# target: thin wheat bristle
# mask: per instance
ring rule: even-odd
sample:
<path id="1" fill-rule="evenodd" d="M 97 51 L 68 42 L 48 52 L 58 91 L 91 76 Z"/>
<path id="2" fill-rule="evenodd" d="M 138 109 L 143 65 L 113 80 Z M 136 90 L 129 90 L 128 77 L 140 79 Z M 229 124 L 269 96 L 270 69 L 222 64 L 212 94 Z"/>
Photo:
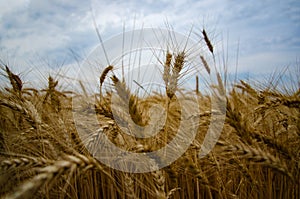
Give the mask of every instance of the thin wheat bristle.
<path id="1" fill-rule="evenodd" d="M 88 97 L 88 94 L 86 90 L 84 85 L 83 85 L 82 81 L 79 81 L 79 84 L 82 90 L 85 97 Z"/>

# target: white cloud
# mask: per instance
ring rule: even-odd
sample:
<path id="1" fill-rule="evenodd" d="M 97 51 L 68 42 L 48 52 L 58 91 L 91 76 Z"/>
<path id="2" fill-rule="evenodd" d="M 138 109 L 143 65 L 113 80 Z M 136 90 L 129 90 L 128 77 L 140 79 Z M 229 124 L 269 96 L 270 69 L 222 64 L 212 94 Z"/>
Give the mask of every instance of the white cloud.
<path id="1" fill-rule="evenodd" d="M 250 71 L 267 73 L 272 72 L 274 67 L 291 64 L 299 56 L 300 48 L 299 36 L 300 32 L 299 11 L 300 6 L 297 0 L 288 0 L 284 2 L 278 2 L 272 0 L 252 2 L 248 1 L 227 0 L 221 2 L 216 0 L 186 1 L 171 1 L 167 0 L 161 1 L 125 1 L 93 0 L 84 2 L 79 0 L 56 0 L 52 1 L 28 0 L 13 0 L 8 4 L 5 0 L 0 0 L 0 5 L 2 9 L 0 13 L 0 48 L 3 53 L 18 63 L 31 61 L 37 64 L 41 56 L 50 63 L 61 62 L 70 54 L 70 49 L 74 50 L 81 56 L 89 51 L 99 44 L 93 24 L 92 14 L 94 16 L 104 41 L 121 32 L 125 23 L 127 31 L 132 30 L 135 23 L 135 28 L 148 27 L 165 27 L 166 22 L 177 31 L 186 35 L 193 23 L 195 32 L 200 33 L 203 26 L 207 29 L 215 48 L 221 48 L 227 41 L 227 31 L 229 36 L 228 47 L 230 63 L 230 68 L 235 64 L 237 44 L 239 40 L 239 70 L 243 72 Z M 73 63 L 68 61 L 69 67 Z"/>
<path id="2" fill-rule="evenodd" d="M 22 10 L 27 9 L 29 2 L 29 0 L 13 0 L 9 1 L 9 3 L 5 0 L 0 0 L 1 10 L 0 14 L 0 18 L 1 20 L 2 16 L 13 13 L 18 13 L 16 12 Z"/>
<path id="3" fill-rule="evenodd" d="M 4 23 L 1 23 L 0 28 L 1 33 L 0 38 L 1 38 L 0 43 L 1 48 L 16 56 L 21 60 L 31 59 L 38 54 L 41 56 L 47 56 L 51 57 L 50 52 L 65 50 L 74 42 L 72 36 L 92 29 L 84 22 L 89 15 L 88 12 L 87 6 L 85 10 L 80 7 L 78 3 L 74 1 L 70 2 L 66 1 L 58 2 L 39 1 L 33 0 L 28 5 L 28 7 L 19 12 L 15 9 L 11 9 L 12 11 L 1 16 Z"/>

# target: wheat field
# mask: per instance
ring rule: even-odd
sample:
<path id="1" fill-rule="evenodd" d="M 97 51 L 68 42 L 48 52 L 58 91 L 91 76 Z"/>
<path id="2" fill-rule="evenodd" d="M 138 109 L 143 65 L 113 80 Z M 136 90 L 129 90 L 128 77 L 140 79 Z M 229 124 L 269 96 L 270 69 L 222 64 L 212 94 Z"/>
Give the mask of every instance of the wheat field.
<path id="1" fill-rule="evenodd" d="M 48 76 L 48 87 L 41 89 L 25 87 L 23 81 L 9 66 L 1 65 L 1 72 L 11 84 L 6 87 L 1 87 L 0 96 L 0 198 L 171 198 L 300 198 L 300 87 L 284 92 L 275 87 L 260 85 L 253 85 L 242 79 L 230 89 L 225 88 L 224 80 L 218 72 L 215 95 L 226 94 L 226 114 L 225 121 L 220 137 L 212 151 L 202 158 L 198 158 L 205 135 L 212 121 L 211 99 L 200 90 L 197 80 L 194 91 L 181 90 L 179 82 L 184 67 L 186 53 L 184 51 L 177 53 L 167 52 L 162 65 L 162 78 L 166 87 L 164 93 L 153 93 L 143 98 L 134 94 L 122 79 L 114 73 L 115 66 L 108 66 L 99 76 L 99 94 L 90 97 L 84 90 L 80 93 L 58 89 L 59 80 Z M 180 128 L 182 109 L 180 109 L 178 92 L 184 93 L 186 99 L 193 98 L 197 100 L 200 114 L 194 115 L 197 129 L 195 138 L 183 155 L 166 167 L 160 168 L 161 159 L 152 157 L 152 164 L 143 166 L 153 171 L 142 173 L 134 173 L 119 171 L 104 164 L 95 157 L 101 153 L 101 136 L 105 135 L 113 143 L 120 148 L 130 152 L 141 153 L 156 151 L 172 141 Z M 129 125 L 131 121 L 143 127 L 151 124 L 156 126 L 160 117 L 152 124 L 150 119 L 155 113 L 149 109 L 154 103 L 166 108 L 165 123 L 160 125 L 159 131 L 155 136 L 145 139 L 125 133 L 133 131 L 143 136 L 146 132 Z M 214 48 L 209 39 L 207 33 L 202 30 L 203 41 L 210 55 L 214 57 Z M 198 55 L 207 74 L 212 71 L 204 55 Z M 85 121 L 82 125 L 73 123 L 75 113 L 80 113 L 80 120 Z M 119 97 L 115 103 L 115 109 L 111 106 L 112 91 Z M 108 80 L 113 90 L 106 91 L 102 86 Z M 98 123 L 88 122 L 92 114 L 96 115 Z M 123 108 L 127 103 L 130 117 L 123 114 Z M 97 98 L 91 103 L 86 103 L 85 98 Z M 124 162 L 124 169 L 133 166 Z M 122 155 L 119 161 L 124 161 L 127 157 Z M 186 106 L 187 111 L 195 108 Z M 79 135 L 79 129 L 86 135 Z M 74 100 L 78 106 L 74 107 Z"/>

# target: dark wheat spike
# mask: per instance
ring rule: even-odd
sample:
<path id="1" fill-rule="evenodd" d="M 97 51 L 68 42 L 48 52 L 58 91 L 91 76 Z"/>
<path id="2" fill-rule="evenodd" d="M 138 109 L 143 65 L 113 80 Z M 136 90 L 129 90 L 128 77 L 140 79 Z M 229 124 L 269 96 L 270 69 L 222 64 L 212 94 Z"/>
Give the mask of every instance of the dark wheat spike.
<path id="1" fill-rule="evenodd" d="M 58 83 L 58 81 L 54 81 L 54 80 L 50 75 L 48 78 L 48 89 L 50 90 L 54 90 Z"/>
<path id="2" fill-rule="evenodd" d="M 102 73 L 100 77 L 100 85 L 102 85 L 103 84 L 106 77 L 109 71 L 113 70 L 113 66 L 110 65 L 106 67 Z"/>
<path id="3" fill-rule="evenodd" d="M 4 66 L 6 67 L 6 71 L 7 73 L 12 86 L 13 86 L 13 90 L 16 92 L 20 92 L 22 90 L 22 86 L 23 86 L 22 82 L 19 76 L 14 74 L 15 73 L 12 73 L 8 67 L 9 66 Z"/>
<path id="4" fill-rule="evenodd" d="M 109 71 L 113 70 L 113 66 L 111 65 L 110 65 L 106 67 L 102 73 L 100 77 L 100 101 L 102 98 L 102 86 L 108 73 L 109 73 Z"/>
<path id="5" fill-rule="evenodd" d="M 213 47 L 209 39 L 205 30 L 204 28 L 202 32 L 202 33 L 204 37 L 204 39 L 209 50 L 213 55 Z"/>

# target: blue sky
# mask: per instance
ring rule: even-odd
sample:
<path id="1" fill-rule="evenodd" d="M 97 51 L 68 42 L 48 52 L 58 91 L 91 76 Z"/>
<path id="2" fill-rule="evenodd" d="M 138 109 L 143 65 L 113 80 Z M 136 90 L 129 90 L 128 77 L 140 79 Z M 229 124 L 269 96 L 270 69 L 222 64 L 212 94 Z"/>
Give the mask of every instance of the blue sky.
<path id="1" fill-rule="evenodd" d="M 33 78 L 44 79 L 37 76 L 45 71 L 49 73 L 65 70 L 68 75 L 74 74 L 73 70 L 80 61 L 84 60 L 99 43 L 93 23 L 94 16 L 103 40 L 107 40 L 122 32 L 124 22 L 127 30 L 132 30 L 135 23 L 135 28 L 148 27 L 166 27 L 166 22 L 172 26 L 175 31 L 185 34 L 189 31 L 192 25 L 198 33 L 204 26 L 211 37 L 212 42 L 220 51 L 229 55 L 228 70 L 234 74 L 238 48 L 238 74 L 250 74 L 254 76 L 265 74 L 270 74 L 288 65 L 292 68 L 299 67 L 300 49 L 300 0 L 281 0 L 246 1 L 228 0 L 221 1 L 213 0 L 204 0 L 196 1 L 190 0 L 156 1 L 152 0 L 140 1 L 136 0 L 132 1 L 94 0 L 89 1 L 73 0 L 53 0 L 49 1 L 39 0 L 0 0 L 0 59 L 5 63 L 9 63 L 15 72 L 23 75 L 24 79 L 28 81 Z"/>

